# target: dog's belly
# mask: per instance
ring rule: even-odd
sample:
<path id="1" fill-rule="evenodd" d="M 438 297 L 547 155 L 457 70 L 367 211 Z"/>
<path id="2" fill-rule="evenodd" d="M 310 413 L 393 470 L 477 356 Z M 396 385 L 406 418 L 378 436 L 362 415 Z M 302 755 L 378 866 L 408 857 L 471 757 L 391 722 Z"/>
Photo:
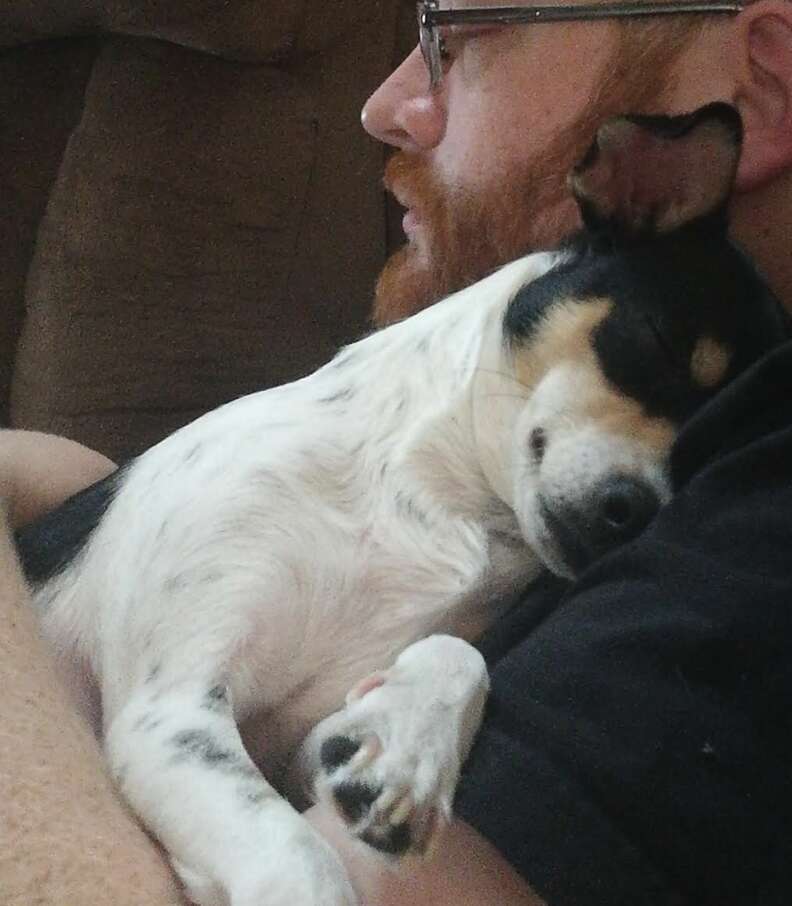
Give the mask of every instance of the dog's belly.
<path id="1" fill-rule="evenodd" d="M 435 569 L 431 588 L 406 577 L 403 590 L 394 585 L 393 574 L 387 571 L 387 586 L 379 587 L 368 575 L 363 599 L 330 609 L 315 621 L 313 636 L 300 651 L 292 651 L 289 669 L 295 678 L 286 693 L 275 703 L 264 689 L 249 700 L 270 701 L 271 705 L 250 710 L 241 723 L 241 731 L 250 755 L 272 783 L 288 796 L 299 800 L 296 777 L 293 773 L 294 758 L 304 738 L 319 721 L 343 707 L 346 693 L 369 673 L 389 667 L 404 649 L 417 640 L 439 632 L 473 641 L 506 610 L 537 572 L 537 562 L 522 543 L 512 539 L 507 543 L 491 539 L 478 562 L 468 561 L 469 572 L 463 582 L 458 572 Z M 265 668 L 258 681 L 266 685 L 268 672 Z"/>

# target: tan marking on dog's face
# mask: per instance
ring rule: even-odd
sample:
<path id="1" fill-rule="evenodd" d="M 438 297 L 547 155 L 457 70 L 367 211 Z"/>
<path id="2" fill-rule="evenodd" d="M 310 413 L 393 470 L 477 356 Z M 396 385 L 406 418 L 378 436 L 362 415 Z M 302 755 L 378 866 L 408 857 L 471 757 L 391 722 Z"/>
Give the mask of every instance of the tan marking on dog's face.
<path id="1" fill-rule="evenodd" d="M 602 371 L 592 340 L 594 330 L 608 315 L 614 303 L 608 298 L 587 300 L 570 300 L 553 306 L 528 342 L 515 351 L 515 375 L 525 387 L 532 389 L 553 369 L 562 365 L 573 365 L 577 376 L 576 387 L 564 405 L 563 417 L 566 424 L 594 422 L 607 433 L 637 441 L 661 457 L 669 450 L 677 431 L 668 419 L 648 416 L 640 402 L 622 393 L 608 381 Z"/>
<path id="2" fill-rule="evenodd" d="M 690 365 L 693 380 L 703 388 L 710 389 L 718 385 L 722 380 L 727 372 L 731 357 L 731 351 L 712 337 L 703 337 L 697 343 L 692 353 Z"/>
<path id="3" fill-rule="evenodd" d="M 582 300 L 570 299 L 552 306 L 528 341 L 515 350 L 515 373 L 518 380 L 526 387 L 533 388 L 551 368 L 565 361 L 583 361 L 593 354 L 592 343 L 593 330 L 607 317 L 614 303 L 607 299 Z"/>

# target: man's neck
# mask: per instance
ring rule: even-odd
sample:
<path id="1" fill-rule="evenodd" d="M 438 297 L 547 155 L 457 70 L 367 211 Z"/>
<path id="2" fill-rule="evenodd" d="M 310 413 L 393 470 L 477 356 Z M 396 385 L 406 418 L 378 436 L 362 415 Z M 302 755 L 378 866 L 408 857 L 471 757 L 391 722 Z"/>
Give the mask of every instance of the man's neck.
<path id="1" fill-rule="evenodd" d="M 751 257 L 788 311 L 792 314 L 792 174 L 786 173 L 765 187 L 736 197 L 732 207 L 732 236 Z"/>

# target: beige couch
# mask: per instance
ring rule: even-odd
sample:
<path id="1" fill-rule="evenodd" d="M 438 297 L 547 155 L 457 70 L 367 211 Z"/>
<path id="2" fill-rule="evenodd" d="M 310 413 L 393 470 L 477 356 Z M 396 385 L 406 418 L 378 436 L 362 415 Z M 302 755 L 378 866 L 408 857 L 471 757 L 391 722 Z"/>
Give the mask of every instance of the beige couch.
<path id="1" fill-rule="evenodd" d="M 338 345 L 365 331 L 374 281 L 390 245 L 401 240 L 379 183 L 385 151 L 359 127 L 362 101 L 414 42 L 414 5 L 397 0 L 6 0 L 0 10 L 0 305 L 0 398 L 6 424 L 62 433 L 123 460 L 200 413 L 241 394 L 292 379 L 327 359 Z"/>

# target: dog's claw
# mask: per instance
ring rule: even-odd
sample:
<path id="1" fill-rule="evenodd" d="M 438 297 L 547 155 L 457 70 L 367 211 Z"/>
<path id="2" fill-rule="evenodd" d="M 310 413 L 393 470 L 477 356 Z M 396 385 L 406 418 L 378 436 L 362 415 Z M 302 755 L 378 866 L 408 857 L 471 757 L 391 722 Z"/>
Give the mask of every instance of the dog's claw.
<path id="1" fill-rule="evenodd" d="M 410 816 L 414 808 L 414 803 L 409 793 L 403 796 L 396 804 L 388 816 L 388 822 L 392 825 L 399 825 L 405 823 Z"/>

